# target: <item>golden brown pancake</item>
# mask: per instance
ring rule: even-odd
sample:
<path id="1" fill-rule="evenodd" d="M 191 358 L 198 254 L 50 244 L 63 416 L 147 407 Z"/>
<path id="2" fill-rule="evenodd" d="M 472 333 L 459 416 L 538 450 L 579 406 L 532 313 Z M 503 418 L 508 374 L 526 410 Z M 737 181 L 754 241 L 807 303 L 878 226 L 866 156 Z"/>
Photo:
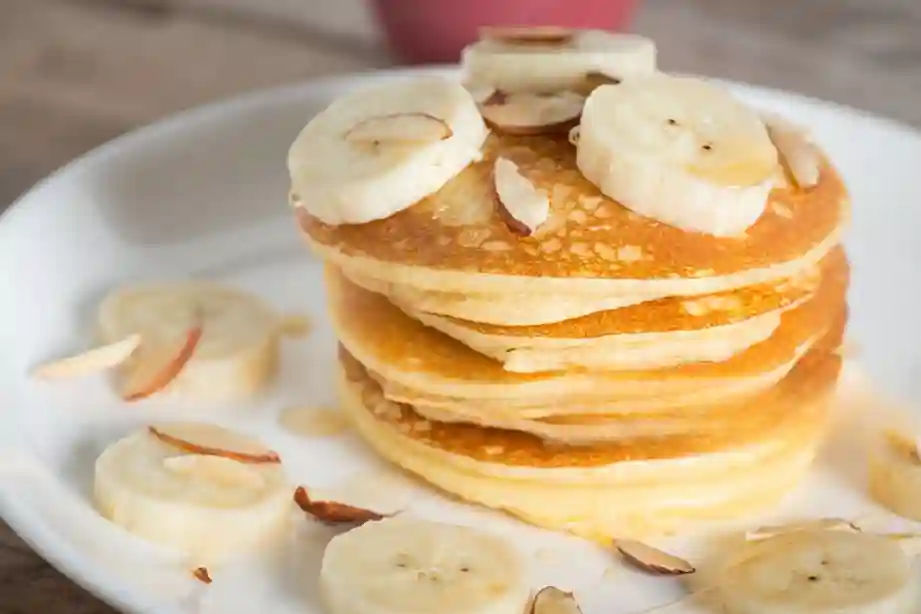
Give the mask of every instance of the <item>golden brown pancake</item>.
<path id="1" fill-rule="evenodd" d="M 387 380 L 430 394 L 454 396 L 461 389 L 468 398 L 501 398 L 546 395 L 553 387 L 562 386 L 561 394 L 577 396 L 591 394 L 616 398 L 621 394 L 646 395 L 668 394 L 658 389 L 656 384 L 682 382 L 689 388 L 717 384 L 718 380 L 738 378 L 768 372 L 794 360 L 829 328 L 846 318 L 844 302 L 848 283 L 849 267 L 845 261 L 840 260 L 828 267 L 813 298 L 802 305 L 783 314 L 780 325 L 770 338 L 722 362 L 704 362 L 648 371 L 591 371 L 574 369 L 566 372 L 514 373 L 503 370 L 500 364 L 470 349 L 457 341 L 410 318 L 383 297 L 355 286 L 332 268 L 328 269 L 327 282 L 330 298 L 330 315 L 341 344 L 364 365 Z"/>
<path id="2" fill-rule="evenodd" d="M 607 310 L 555 323 L 526 326 L 507 326 L 474 322 L 452 317 L 442 317 L 451 324 L 487 335 L 529 338 L 537 337 L 575 339 L 588 339 L 602 336 L 704 329 L 737 323 L 753 317 L 785 309 L 810 297 L 819 285 L 820 275 L 813 274 L 795 282 L 787 280 L 762 284 L 731 291 L 693 297 L 673 297 L 650 301 L 613 310 Z M 842 249 L 837 248 L 821 263 L 823 267 L 842 267 L 845 257 Z"/>
<path id="3" fill-rule="evenodd" d="M 828 415 L 828 400 L 841 360 L 836 354 L 817 349 L 807 356 L 773 396 L 753 412 L 762 418 L 741 425 L 734 431 L 674 437 L 640 437 L 627 441 L 585 446 L 560 445 L 520 432 L 454 424 L 440 424 L 420 417 L 411 407 L 389 402 L 358 362 L 345 359 L 339 394 L 343 408 L 363 438 L 385 458 L 447 492 L 472 502 L 506 511 L 536 525 L 570 532 L 608 544 L 612 537 L 646 537 L 667 531 L 686 530 L 697 522 L 733 518 L 758 512 L 778 501 L 796 485 L 812 461 Z"/>
<path id="4" fill-rule="evenodd" d="M 824 413 L 815 411 L 816 402 L 831 392 L 837 380 L 841 362 L 840 357 L 826 349 L 819 349 L 809 353 L 779 384 L 753 404 L 746 416 L 729 429 L 702 429 L 697 432 L 655 437 L 641 437 L 581 446 L 560 445 L 523 432 L 458 423 L 441 423 L 425 419 L 410 406 L 386 401 L 380 388 L 358 361 L 346 356 L 340 357 L 340 362 L 349 381 L 362 385 L 365 407 L 375 407 L 375 418 L 418 441 L 451 453 L 489 462 L 530 467 L 594 466 L 629 460 L 651 460 L 707 453 L 726 448 L 732 448 L 766 439 L 780 438 L 805 427 L 811 430 L 816 422 L 823 419 Z M 502 453 L 493 452 L 501 447 Z"/>
<path id="5" fill-rule="evenodd" d="M 576 169 L 574 148 L 564 138 L 491 136 L 485 145 L 483 161 L 468 167 L 438 192 L 415 205 L 384 220 L 357 225 L 328 226 L 300 209 L 299 222 L 309 241 L 324 259 L 375 277 L 446 290 L 473 291 L 472 275 L 496 292 L 516 290 L 508 285 L 524 277 L 550 292 L 565 280 L 574 290 L 579 279 L 593 283 L 577 286 L 603 292 L 618 286 L 599 282 L 614 280 L 688 282 L 760 270 L 806 258 L 816 261 L 835 245 L 833 239 L 848 217 L 848 196 L 838 173 L 827 163 L 822 166 L 819 184 L 807 190 L 785 187 L 774 189 L 764 215 L 740 238 L 722 238 L 682 230 L 639 216 L 604 196 Z M 497 155 L 512 159 L 526 177 L 552 195 L 551 218 L 532 237 L 522 237 L 510 230 L 495 205 L 491 169 Z M 789 276 L 789 269 L 759 281 Z M 468 275 L 451 277 L 451 271 Z"/>
<path id="6" fill-rule="evenodd" d="M 360 435 L 385 458 L 440 488 L 472 502 L 508 511 L 535 524 L 604 540 L 679 527 L 691 519 L 736 517 L 774 503 L 794 486 L 808 468 L 823 433 L 841 362 L 839 350 L 848 318 L 846 299 L 851 268 L 838 240 L 850 216 L 848 192 L 833 165 L 820 155 L 818 183 L 800 188 L 778 163 L 778 180 L 759 219 L 740 236 L 722 237 L 687 231 L 637 214 L 606 197 L 578 171 L 575 148 L 564 135 L 518 136 L 490 134 L 481 157 L 431 195 L 385 219 L 361 224 L 327 225 L 296 204 L 297 223 L 306 241 L 325 262 L 330 317 L 339 342 L 339 398 Z M 513 222 L 496 192 L 493 170 L 498 157 L 508 158 L 531 184 L 549 197 L 549 217 L 535 229 Z"/>
<path id="7" fill-rule="evenodd" d="M 654 369 L 701 361 L 722 361 L 770 337 L 779 325 L 782 313 L 806 301 L 814 292 L 824 268 L 840 266 L 845 259 L 843 250 L 837 248 L 821 262 L 795 278 L 743 288 L 734 291 L 691 297 L 676 297 L 654 300 L 549 324 L 524 326 L 495 325 L 421 312 L 388 294 L 389 299 L 411 317 L 456 339 L 473 349 L 502 363 L 506 370 L 525 373 L 584 367 L 592 369 Z"/>

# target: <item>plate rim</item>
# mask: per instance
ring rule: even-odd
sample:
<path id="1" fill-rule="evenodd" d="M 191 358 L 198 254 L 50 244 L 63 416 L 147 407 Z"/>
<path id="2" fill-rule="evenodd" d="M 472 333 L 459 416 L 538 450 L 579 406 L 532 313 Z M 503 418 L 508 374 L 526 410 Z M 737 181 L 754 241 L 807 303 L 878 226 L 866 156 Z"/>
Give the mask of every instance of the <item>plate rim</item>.
<path id="1" fill-rule="evenodd" d="M 0 217 L 0 240 L 14 225 L 15 219 L 33 208 L 30 202 L 41 191 L 79 167 L 119 149 L 142 148 L 151 136 L 166 130 L 182 130 L 183 125 L 191 125 L 219 115 L 231 115 L 297 96 L 309 90 L 334 90 L 365 85 L 406 77 L 429 75 L 456 77 L 459 72 L 458 64 L 441 64 L 415 67 L 401 67 L 329 75 L 241 93 L 189 108 L 136 127 L 85 152 L 62 165 L 32 185 L 12 201 Z M 14 456 L 6 466 L 0 466 L 0 518 L 39 556 L 69 580 L 101 601 L 124 612 L 164 611 L 163 606 L 141 591 L 108 580 L 101 567 L 79 567 L 80 551 L 69 544 L 62 545 L 54 539 L 54 532 L 40 515 L 31 515 L 29 505 L 15 500 L 9 482 L 40 468 L 26 462 L 21 464 Z M 791 101 L 797 104 L 852 118 L 894 133 L 912 137 L 921 142 L 921 129 L 901 121 L 848 105 L 781 89 L 762 86 L 734 80 L 704 77 L 746 95 Z M 170 608 L 167 614 L 187 614 L 183 610 Z"/>

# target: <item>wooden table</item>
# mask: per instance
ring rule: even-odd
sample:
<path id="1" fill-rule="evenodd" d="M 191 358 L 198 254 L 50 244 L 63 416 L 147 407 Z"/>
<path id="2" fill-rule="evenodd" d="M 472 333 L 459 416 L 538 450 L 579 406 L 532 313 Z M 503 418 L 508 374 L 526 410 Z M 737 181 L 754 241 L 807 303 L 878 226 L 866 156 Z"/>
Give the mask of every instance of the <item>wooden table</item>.
<path id="1" fill-rule="evenodd" d="M 371 69 L 392 63 L 361 0 L 1 0 L 0 5 L 0 208 L 6 205 L 37 180 L 70 159 L 127 130 L 185 108 L 247 90 L 307 79 L 319 75 Z M 921 126 L 921 4 L 914 0 L 772 0 L 646 0 L 634 28 L 658 40 L 662 68 L 736 79 L 800 92 L 857 106 Z M 0 611 L 4 614 L 111 614 L 112 610 L 82 591 L 41 560 L 4 525 L 0 524 Z"/>

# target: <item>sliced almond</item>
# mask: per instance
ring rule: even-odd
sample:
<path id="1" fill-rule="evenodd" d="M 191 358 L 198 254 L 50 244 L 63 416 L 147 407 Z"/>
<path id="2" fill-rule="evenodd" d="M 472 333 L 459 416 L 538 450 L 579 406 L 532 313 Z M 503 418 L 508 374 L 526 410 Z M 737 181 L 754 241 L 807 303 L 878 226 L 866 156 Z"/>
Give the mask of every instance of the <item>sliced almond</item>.
<path id="1" fill-rule="evenodd" d="M 493 129 L 508 135 L 534 135 L 566 132 L 576 124 L 582 112 L 585 98 L 577 93 L 564 91 L 555 93 L 543 94 L 525 92 L 507 93 L 497 92 L 479 107 L 486 123 Z"/>
<path id="2" fill-rule="evenodd" d="M 904 434 L 899 431 L 890 428 L 883 431 L 883 436 L 886 444 L 899 454 L 903 455 L 912 459 L 916 462 L 921 462 L 921 443 L 918 439 Z"/>
<path id="3" fill-rule="evenodd" d="M 425 113 L 398 113 L 364 119 L 352 127 L 345 135 L 345 140 L 355 143 L 364 143 L 368 144 L 402 142 L 431 142 L 449 139 L 453 133 L 446 121 Z"/>
<path id="4" fill-rule="evenodd" d="M 201 326 L 196 326 L 187 332 L 185 340 L 180 348 L 166 356 L 162 363 L 158 355 L 156 359 L 144 363 L 133 372 L 126 385 L 123 399 L 130 402 L 145 398 L 163 389 L 178 376 L 186 365 L 192 358 L 204 332 Z"/>
<path id="5" fill-rule="evenodd" d="M 567 137 L 570 144 L 574 146 L 578 146 L 580 135 L 580 126 L 577 125 L 570 130 Z"/>
<path id="6" fill-rule="evenodd" d="M 482 40 L 489 40 L 512 45 L 534 45 L 565 46 L 570 44 L 573 40 L 576 32 L 572 29 L 558 26 L 488 26 L 480 29 L 479 33 Z"/>
<path id="7" fill-rule="evenodd" d="M 216 425 L 190 422 L 178 422 L 169 424 L 152 425 L 147 428 L 152 435 L 163 442 L 185 452 L 193 454 L 217 456 L 245 463 L 281 463 L 278 453 L 267 448 L 260 442 L 254 439 Z"/>
<path id="8" fill-rule="evenodd" d="M 567 592 L 553 586 L 546 586 L 538 591 L 533 598 L 528 614 L 582 614 L 582 611 L 572 592 Z"/>
<path id="9" fill-rule="evenodd" d="M 917 533 L 888 533 L 881 536 L 896 542 L 907 556 L 912 557 L 921 556 L 921 534 Z"/>
<path id="10" fill-rule="evenodd" d="M 595 71 L 592 71 L 585 74 L 581 83 L 574 88 L 576 92 L 587 97 L 598 87 L 605 85 L 618 85 L 622 80 L 618 77 Z"/>
<path id="11" fill-rule="evenodd" d="M 613 543 L 617 549 L 626 561 L 641 570 L 658 575 L 683 575 L 696 572 L 694 566 L 686 560 L 638 541 L 626 539 L 618 539 Z"/>
<path id="12" fill-rule="evenodd" d="M 497 92 L 496 88 L 486 85 L 481 86 L 471 84 L 465 85 L 465 89 L 469 92 L 474 101 L 478 104 L 483 104 L 494 97 Z"/>
<path id="13" fill-rule="evenodd" d="M 494 179 L 497 198 L 507 223 L 512 231 L 525 236 L 533 234 L 549 217 L 550 209 L 550 201 L 546 191 L 538 189 L 525 177 L 520 173 L 516 164 L 507 158 L 498 157 L 494 166 Z"/>
<path id="14" fill-rule="evenodd" d="M 207 584 L 211 584 L 213 581 L 207 568 L 203 566 L 200 566 L 193 570 L 192 573 L 193 577 L 203 583 Z"/>
<path id="15" fill-rule="evenodd" d="M 103 371 L 117 366 L 129 358 L 141 344 L 141 335 L 133 334 L 119 341 L 92 349 L 79 354 L 46 363 L 36 368 L 33 372 L 33 376 L 44 379 L 75 377 Z"/>
<path id="16" fill-rule="evenodd" d="M 343 524 L 362 524 L 366 522 L 384 519 L 385 515 L 366 509 L 342 503 L 331 501 L 315 501 L 310 498 L 306 488 L 299 486 L 294 492 L 294 500 L 300 509 L 321 522 L 332 525 Z"/>
<path id="17" fill-rule="evenodd" d="M 302 338 L 307 337 L 311 329 L 311 323 L 309 318 L 304 315 L 285 315 L 279 321 L 278 330 L 283 336 L 293 338 Z"/>
<path id="18" fill-rule="evenodd" d="M 802 531 L 814 530 L 861 532 L 860 528 L 851 521 L 841 518 L 820 518 L 786 524 L 765 526 L 746 532 L 746 541 L 759 541 L 780 535 Z"/>
<path id="19" fill-rule="evenodd" d="M 818 150 L 809 139 L 808 134 L 805 130 L 779 117 L 771 115 L 763 115 L 768 134 L 779 153 L 783 164 L 799 188 L 806 188 L 814 186 L 818 183 L 820 175 L 820 158 Z"/>

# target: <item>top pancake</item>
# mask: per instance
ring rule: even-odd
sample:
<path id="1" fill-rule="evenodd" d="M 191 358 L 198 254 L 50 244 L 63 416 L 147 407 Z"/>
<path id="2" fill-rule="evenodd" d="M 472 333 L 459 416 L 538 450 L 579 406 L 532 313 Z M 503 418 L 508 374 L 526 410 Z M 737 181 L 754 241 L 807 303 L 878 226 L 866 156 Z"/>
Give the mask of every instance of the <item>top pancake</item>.
<path id="1" fill-rule="evenodd" d="M 485 144 L 483 160 L 468 167 L 437 192 L 409 208 L 386 219 L 363 224 L 329 226 L 298 208 L 299 222 L 310 244 L 325 258 L 346 269 L 360 270 L 371 277 L 435 289 L 515 291 L 525 289 L 539 291 L 567 290 L 592 292 L 635 291 L 649 287 L 650 279 L 674 288 L 674 294 L 698 294 L 690 287 L 706 285 L 707 280 L 744 275 L 745 280 L 726 281 L 721 287 L 736 287 L 782 277 L 820 259 L 836 243 L 838 232 L 848 218 L 848 194 L 837 172 L 824 161 L 819 184 L 806 190 L 784 185 L 775 189 L 761 218 L 742 237 L 723 238 L 683 230 L 638 215 L 602 195 L 596 187 L 582 176 L 575 164 L 575 149 L 565 138 L 490 136 Z M 551 196 L 551 216 L 533 236 L 523 237 L 510 230 L 496 204 L 492 174 L 493 163 L 499 154 L 514 161 L 525 176 Z"/>

